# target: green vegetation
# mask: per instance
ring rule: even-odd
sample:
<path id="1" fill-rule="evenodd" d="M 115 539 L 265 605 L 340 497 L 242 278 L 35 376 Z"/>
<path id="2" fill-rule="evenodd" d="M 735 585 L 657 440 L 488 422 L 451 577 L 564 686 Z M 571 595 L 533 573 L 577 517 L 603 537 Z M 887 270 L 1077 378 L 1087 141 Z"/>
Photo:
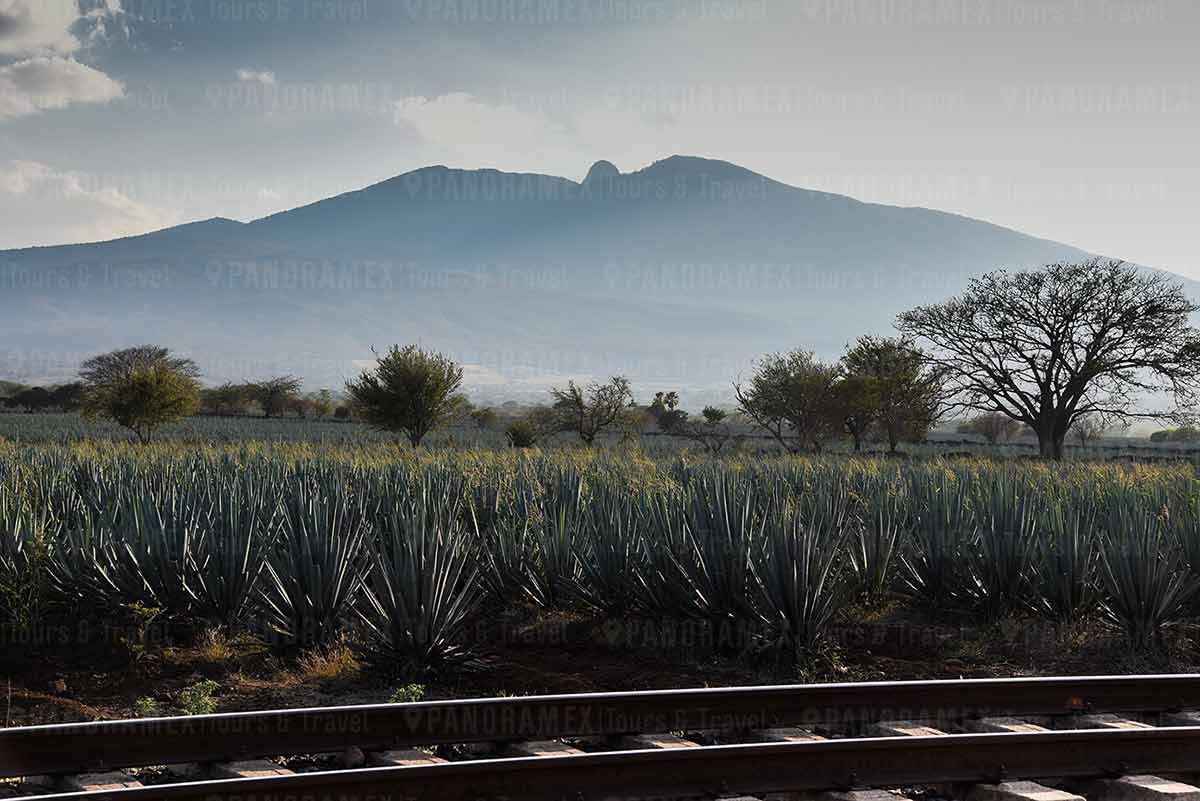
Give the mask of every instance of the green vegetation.
<path id="1" fill-rule="evenodd" d="M 347 392 L 364 420 L 380 430 L 405 433 L 413 447 L 419 446 L 428 433 L 452 419 L 462 409 L 465 399 L 457 393 L 462 381 L 463 371 L 457 364 L 444 355 L 410 345 L 404 348 L 395 347 L 377 360 L 377 366 L 346 385 Z"/>
<path id="2" fill-rule="evenodd" d="M 188 715 L 201 715 L 214 713 L 218 706 L 218 701 L 213 695 L 220 687 L 214 680 L 206 679 L 190 685 L 179 692 L 178 703 L 183 712 Z"/>
<path id="3" fill-rule="evenodd" d="M 905 604 L 936 616 L 989 621 L 1016 616 L 1065 626 L 1107 627 L 1125 637 L 1135 653 L 1161 654 L 1172 631 L 1197 620 L 1200 532 L 1193 468 L 1173 467 L 825 457 L 650 459 L 634 451 L 397 451 L 394 447 L 248 443 L 180 449 L 163 444 L 83 442 L 60 445 L 0 445 L 0 572 L 18 573 L 34 542 L 43 566 L 45 600 L 33 606 L 0 605 L 5 635 L 59 620 L 135 620 L 129 654 L 137 659 L 147 621 L 251 634 L 283 654 L 348 643 L 363 660 L 410 679 L 441 673 L 476 657 L 475 626 L 505 608 L 532 607 L 617 620 L 631 617 L 697 622 L 715 631 L 734 632 L 734 650 L 804 660 L 833 647 L 852 607 Z M 188 709 L 205 707 L 213 693 L 197 687 L 179 702 Z"/>

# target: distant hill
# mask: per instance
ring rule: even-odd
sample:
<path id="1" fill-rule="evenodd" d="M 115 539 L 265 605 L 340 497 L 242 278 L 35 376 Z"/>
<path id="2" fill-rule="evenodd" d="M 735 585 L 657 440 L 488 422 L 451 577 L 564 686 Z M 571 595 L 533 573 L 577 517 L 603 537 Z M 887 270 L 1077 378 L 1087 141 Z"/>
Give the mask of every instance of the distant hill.
<path id="1" fill-rule="evenodd" d="M 483 389 L 506 381 L 510 391 L 539 389 L 566 376 L 629 375 L 640 389 L 665 386 L 720 392 L 761 353 L 804 345 L 833 358 L 859 333 L 889 331 L 898 311 L 957 293 L 971 276 L 996 267 L 1021 267 L 1089 256 L 1081 250 L 954 214 L 865 203 L 847 197 L 791 187 L 726 162 L 675 156 L 623 175 L 607 162 L 597 164 L 582 183 L 552 176 L 427 167 L 375 185 L 248 223 L 214 219 L 111 242 L 0 252 L 0 272 L 7 288 L 0 296 L 0 374 L 16 380 L 63 378 L 87 355 L 112 347 L 150 341 L 191 353 L 214 381 L 293 371 L 315 385 L 337 385 L 371 358 L 371 347 L 416 341 L 452 353 L 468 366 L 468 382 Z"/>

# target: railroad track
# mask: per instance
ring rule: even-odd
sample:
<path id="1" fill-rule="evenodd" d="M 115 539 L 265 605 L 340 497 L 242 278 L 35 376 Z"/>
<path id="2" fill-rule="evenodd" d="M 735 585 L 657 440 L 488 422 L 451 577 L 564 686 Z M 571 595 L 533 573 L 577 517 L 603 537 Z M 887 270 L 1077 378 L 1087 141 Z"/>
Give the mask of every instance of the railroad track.
<path id="1" fill-rule="evenodd" d="M 0 729 L 0 777 L 21 778 L 8 795 L 54 799 L 257 801 L 316 799 L 371 801 L 510 799 L 514 801 L 604 801 L 608 799 L 817 799 L 821 801 L 899 801 L 918 792 L 967 801 L 1200 801 L 1200 788 L 1189 783 L 1200 765 L 1200 675 L 834 684 L 524 697 L 275 711 Z"/>

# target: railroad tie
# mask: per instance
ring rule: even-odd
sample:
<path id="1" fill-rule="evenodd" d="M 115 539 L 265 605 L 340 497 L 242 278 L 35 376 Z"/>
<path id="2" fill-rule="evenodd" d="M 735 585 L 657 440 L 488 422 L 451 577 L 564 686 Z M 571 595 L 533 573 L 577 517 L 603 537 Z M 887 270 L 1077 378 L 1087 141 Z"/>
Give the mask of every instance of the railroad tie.
<path id="1" fill-rule="evenodd" d="M 366 754 L 367 764 L 373 767 L 407 767 L 445 763 L 446 760 L 427 752 L 416 749 L 399 749 L 380 752 L 370 752 Z"/>
<path id="2" fill-rule="evenodd" d="M 1047 727 L 1012 717 L 989 717 L 978 719 L 967 720 L 962 724 L 967 731 L 978 733 L 1033 733 L 1050 731 Z"/>
<path id="3" fill-rule="evenodd" d="M 1091 801 L 1200 801 L 1200 788 L 1174 780 L 1150 775 L 1130 775 L 1114 779 L 1103 779 L 1079 783 L 1074 787 Z"/>
<path id="4" fill-rule="evenodd" d="M 635 734 L 633 735 L 624 735 L 619 738 L 619 743 L 622 748 L 633 750 L 658 749 L 698 748 L 699 744 L 681 737 L 669 734 Z"/>
<path id="5" fill-rule="evenodd" d="M 58 790 L 69 792 L 86 792 L 109 791 L 143 786 L 135 777 L 123 771 L 110 771 L 112 772 L 88 773 L 60 777 L 56 783 Z"/>
<path id="6" fill-rule="evenodd" d="M 1161 717 L 1161 725 L 1166 726 L 1181 727 L 1200 726 L 1200 711 L 1192 710 L 1184 710 L 1184 711 L 1164 713 Z"/>
<path id="7" fill-rule="evenodd" d="M 1031 781 L 1007 781 L 996 783 L 979 783 L 971 785 L 966 794 L 966 801 L 1086 801 L 1080 796 Z M 1048 731 L 1043 727 L 1016 718 L 986 718 L 968 722 L 978 727 L 976 731 L 1002 733 Z M 877 732 L 886 736 L 944 736 L 946 732 L 912 721 L 881 721 L 874 726 Z M 1187 801 L 1200 801 L 1200 799 L 1187 799 Z"/>
<path id="8" fill-rule="evenodd" d="M 1142 729 L 1153 728 L 1151 725 L 1114 714 L 1086 714 L 1073 719 L 1067 719 L 1072 725 L 1065 727 L 1073 729 Z"/>
<path id="9" fill-rule="evenodd" d="M 247 779 L 289 775 L 294 772 L 266 759 L 254 759 L 241 761 L 216 763 L 211 766 L 210 773 L 213 778 L 228 779 Z"/>
<path id="10" fill-rule="evenodd" d="M 1096 780 L 1076 783 L 1072 787 L 1092 801 L 1200 801 L 1200 788 L 1173 779 L 1151 775 L 1130 775 L 1118 778 Z M 1067 721 L 1068 728 L 1128 730 L 1154 728 L 1151 725 L 1114 714 L 1087 714 Z"/>
<path id="11" fill-rule="evenodd" d="M 777 743 L 790 742 L 808 742 L 826 739 L 802 728 L 781 727 L 775 728 L 750 730 L 745 733 L 745 739 L 751 742 L 773 742 Z"/>
<path id="12" fill-rule="evenodd" d="M 505 755 L 524 757 L 564 756 L 584 753 L 581 749 L 552 740 L 545 741 L 517 741 L 504 744 L 502 751 Z"/>

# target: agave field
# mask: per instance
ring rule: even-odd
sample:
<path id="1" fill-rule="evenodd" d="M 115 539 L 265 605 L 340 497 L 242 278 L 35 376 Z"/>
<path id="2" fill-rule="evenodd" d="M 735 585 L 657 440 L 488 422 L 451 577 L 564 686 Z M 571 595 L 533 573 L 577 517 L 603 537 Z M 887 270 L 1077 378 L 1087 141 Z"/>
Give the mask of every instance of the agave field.
<path id="1" fill-rule="evenodd" d="M 644 618 L 699 621 L 748 633 L 738 647 L 802 661 L 828 647 L 848 608 L 901 603 L 983 622 L 1013 617 L 1110 627 L 1138 651 L 1152 651 L 1200 616 L 1200 525 L 1194 468 L 1103 464 L 826 458 L 654 459 L 626 452 L 402 451 L 384 444 L 326 446 L 298 443 L 138 447 L 112 442 L 17 444 L 0 442 L 0 626 L 16 642 L 54 621 L 125 619 L 133 612 L 253 634 L 283 652 L 346 639 L 364 654 L 408 673 L 437 670 L 473 656 L 472 624 L 516 606 L 589 614 L 597 620 Z"/>

